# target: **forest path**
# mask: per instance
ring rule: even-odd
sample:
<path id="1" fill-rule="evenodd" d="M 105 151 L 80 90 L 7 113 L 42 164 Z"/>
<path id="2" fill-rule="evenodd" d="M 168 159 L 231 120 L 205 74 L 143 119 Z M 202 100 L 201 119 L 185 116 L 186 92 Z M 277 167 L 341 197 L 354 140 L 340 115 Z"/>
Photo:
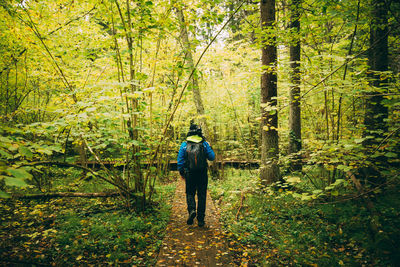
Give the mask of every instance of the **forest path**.
<path id="1" fill-rule="evenodd" d="M 219 215 L 211 198 L 207 191 L 207 202 L 205 222 L 205 227 L 197 227 L 197 220 L 190 226 L 186 224 L 188 214 L 186 206 L 185 183 L 183 179 L 178 178 L 172 210 L 171 218 L 166 230 L 166 234 L 158 257 L 157 266 L 233 266 L 232 261 L 230 260 L 228 247 L 225 243 L 225 238 L 221 230 L 219 219 Z"/>

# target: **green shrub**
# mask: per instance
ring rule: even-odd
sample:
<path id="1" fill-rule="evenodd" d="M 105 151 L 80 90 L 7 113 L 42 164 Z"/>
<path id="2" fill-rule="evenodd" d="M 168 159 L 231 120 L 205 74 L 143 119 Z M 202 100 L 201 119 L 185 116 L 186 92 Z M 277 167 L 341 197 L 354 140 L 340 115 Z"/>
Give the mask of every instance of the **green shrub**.
<path id="1" fill-rule="evenodd" d="M 325 204 L 317 204 L 322 200 L 302 200 L 293 196 L 289 189 L 277 189 L 261 190 L 258 185 L 257 173 L 243 170 L 226 170 L 227 176 L 224 180 L 211 181 L 210 190 L 215 201 L 220 206 L 223 225 L 228 234 L 230 244 L 238 250 L 237 257 L 237 263 L 248 263 L 261 266 L 282 265 L 354 266 L 365 265 L 394 266 L 399 256 L 397 255 L 398 247 L 395 240 L 399 240 L 400 204 L 399 185 L 388 188 L 384 194 L 376 195 L 374 200 L 375 208 L 381 213 L 380 217 L 382 236 L 379 240 L 372 240 L 369 227 L 371 215 L 359 198 L 346 201 L 341 201 L 332 197 Z"/>

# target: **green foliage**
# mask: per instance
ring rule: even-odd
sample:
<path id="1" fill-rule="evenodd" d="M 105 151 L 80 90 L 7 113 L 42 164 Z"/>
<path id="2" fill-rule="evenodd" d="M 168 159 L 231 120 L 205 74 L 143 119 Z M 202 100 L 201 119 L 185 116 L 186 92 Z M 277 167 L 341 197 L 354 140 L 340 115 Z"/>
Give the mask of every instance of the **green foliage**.
<path id="1" fill-rule="evenodd" d="M 377 78 L 388 82 L 379 88 L 372 86 L 367 56 L 371 17 L 369 1 L 302 1 L 299 34 L 290 30 L 289 1 L 276 1 L 277 23 L 273 30 L 259 28 L 259 4 L 247 0 L 204 56 L 195 73 L 198 78 L 205 109 L 205 119 L 212 135 L 207 137 L 219 159 L 254 161 L 259 159 L 260 119 L 260 105 L 260 45 L 261 41 L 276 42 L 278 49 L 278 108 L 268 111 L 279 115 L 280 158 L 283 180 L 260 193 L 256 173 L 230 172 L 227 179 L 212 187 L 214 197 L 223 204 L 225 222 L 230 228 L 235 246 L 248 245 L 250 250 L 240 250 L 244 263 L 254 257 L 257 264 L 336 265 L 384 264 L 388 259 L 371 253 L 373 247 L 384 247 L 385 240 L 395 240 L 398 210 L 389 208 L 389 202 L 398 203 L 396 193 L 382 198 L 386 186 L 398 178 L 400 158 L 399 73 L 396 59 L 399 53 L 398 29 L 392 27 L 389 36 L 390 71 L 375 72 Z M 199 120 L 190 87 L 183 93 L 178 107 L 181 90 L 190 73 L 185 52 L 178 41 L 181 34 L 173 9 L 180 6 L 184 11 L 194 59 L 199 58 L 204 47 L 243 0 L 153 1 L 73 1 L 0 1 L 0 198 L 6 198 L 15 193 L 68 192 L 95 192 L 118 189 L 150 197 L 157 179 L 168 179 L 168 162 L 175 159 L 179 144 L 186 136 L 189 120 L 193 118 Z M 147 264 L 152 256 L 141 252 L 147 249 L 153 254 L 155 245 L 149 241 L 158 231 L 153 219 L 164 216 L 155 210 L 155 214 L 127 214 L 115 206 L 129 206 L 131 199 L 125 198 L 125 202 L 105 203 L 70 201 L 94 214 L 75 213 L 69 205 L 63 213 L 64 202 L 40 203 L 32 202 L 33 208 L 29 210 L 35 218 L 24 221 L 25 207 L 10 200 L 3 208 L 10 218 L 4 219 L 14 229 L 26 223 L 28 230 L 38 225 L 40 230 L 21 233 L 21 248 L 34 250 L 35 244 L 50 246 L 51 254 L 38 253 L 34 256 L 40 262 L 51 262 L 50 257 L 75 263 L 120 262 L 126 260 L 131 264 Z M 290 62 L 288 48 L 298 36 L 301 41 L 301 85 L 302 151 L 294 155 L 287 155 L 288 139 L 291 134 L 288 125 L 289 116 Z M 353 201 L 335 205 L 312 206 L 317 203 L 354 197 L 353 174 L 369 193 L 377 194 L 377 205 L 384 215 L 381 224 L 387 226 L 373 244 L 366 236 L 367 212 Z M 385 128 L 365 130 L 365 106 L 371 98 L 371 94 L 381 94 L 383 106 L 388 109 Z M 53 161 L 85 165 L 98 159 L 115 163 L 107 170 L 86 171 L 37 165 L 41 162 Z M 398 3 L 390 2 L 389 23 L 394 26 L 399 12 Z M 302 172 L 292 172 L 293 161 L 300 158 L 303 164 Z M 164 131 L 165 123 L 176 106 L 177 111 L 169 128 Z M 10 215 L 13 205 L 17 205 L 18 219 Z M 140 166 L 154 159 L 157 164 L 148 168 Z M 382 254 L 392 255 L 392 249 L 382 248 Z M 45 221 L 40 215 L 47 214 L 52 221 Z M 57 218 L 51 217 L 51 209 L 56 210 Z M 110 209 L 110 213 L 97 211 L 102 208 Z M 127 251 L 135 255 L 135 259 L 126 256 Z M 99 180 L 99 174 L 110 181 Z M 59 241 L 63 246 L 51 247 Z M 240 238 L 240 242 L 235 244 L 234 237 Z M 103 253 L 98 258 L 96 248 Z M 66 252 L 59 256 L 57 249 Z M 83 255 L 78 249 L 88 251 Z"/>
<path id="2" fill-rule="evenodd" d="M 369 226 L 370 214 L 359 199 L 350 200 L 336 203 L 326 203 L 320 204 L 295 198 L 291 194 L 277 193 L 273 195 L 265 194 L 253 187 L 246 189 L 240 190 L 242 184 L 249 185 L 256 184 L 258 178 L 247 171 L 229 171 L 227 177 L 224 181 L 213 181 L 211 185 L 211 192 L 214 199 L 221 209 L 221 213 L 224 226 L 230 237 L 229 241 L 233 250 L 237 250 L 238 262 L 259 265 L 312 265 L 335 266 L 340 265 L 349 266 L 365 264 L 374 264 L 380 266 L 395 266 L 398 259 L 396 241 L 399 237 L 400 231 L 396 225 L 399 221 L 400 210 L 397 208 L 400 201 L 397 191 L 399 187 L 398 181 L 384 193 L 377 194 L 374 199 L 376 207 L 380 212 L 382 220 L 382 235 L 381 240 L 374 240 L 369 233 Z M 244 198 L 240 196 L 240 192 L 244 193 Z"/>
<path id="3" fill-rule="evenodd" d="M 8 197 L 7 189 L 25 188 L 29 187 L 28 183 L 32 184 L 34 180 L 32 173 L 35 172 L 42 172 L 37 168 L 26 166 L 32 161 L 44 160 L 53 155 L 60 152 L 61 148 L 57 144 L 53 144 L 46 140 L 41 140 L 37 142 L 32 141 L 27 133 L 18 128 L 13 128 L 2 125 L 0 128 L 0 136 L 1 140 L 0 147 L 0 184 L 3 180 L 6 187 L 0 187 L 1 197 Z"/>
<path id="4" fill-rule="evenodd" d="M 129 262 L 139 264 L 144 260 L 148 261 L 152 259 L 152 255 L 156 252 L 160 245 L 159 241 L 154 240 L 154 236 L 160 236 L 162 232 L 165 228 L 168 217 L 162 214 L 148 214 L 144 215 L 136 214 L 121 214 L 114 212 L 114 214 L 95 214 L 88 219 L 86 216 L 77 216 L 73 211 L 72 214 L 66 214 L 60 223 L 61 232 L 57 237 L 57 241 L 60 247 L 66 247 L 65 254 L 72 258 L 83 252 L 86 254 L 81 260 L 85 261 L 85 258 L 90 261 L 92 254 L 96 254 L 98 258 L 102 256 L 98 251 L 104 251 L 103 260 L 107 261 L 107 257 L 111 262 Z M 96 205 L 90 207 L 96 209 Z M 140 257 L 143 255 L 142 259 L 135 259 Z M 133 257 L 134 261 L 130 261 Z"/>
<path id="5" fill-rule="evenodd" d="M 157 186 L 156 202 L 143 213 L 127 212 L 121 200 L 111 199 L 67 199 L 19 201 L 15 200 L 0 200 L 0 209 L 1 217 L 0 236 L 2 240 L 0 247 L 0 254 L 2 259 L 6 259 L 13 262 L 17 261 L 30 262 L 34 264 L 66 264 L 70 265 L 89 264 L 101 265 L 108 264 L 120 264 L 153 265 L 155 256 L 160 248 L 166 225 L 169 219 L 170 211 L 169 203 L 174 191 L 174 186 L 169 185 L 165 186 Z"/>

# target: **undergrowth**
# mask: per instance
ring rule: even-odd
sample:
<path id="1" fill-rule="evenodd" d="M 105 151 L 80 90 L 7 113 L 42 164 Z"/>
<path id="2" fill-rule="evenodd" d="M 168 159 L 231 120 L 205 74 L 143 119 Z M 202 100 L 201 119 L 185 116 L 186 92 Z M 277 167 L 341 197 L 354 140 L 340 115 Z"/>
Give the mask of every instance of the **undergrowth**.
<path id="1" fill-rule="evenodd" d="M 154 201 L 145 212 L 128 212 L 121 201 L 117 198 L 99 198 L 95 199 L 69 198 L 46 200 L 0 200 L 0 237 L 1 241 L 0 250 L 0 264 L 10 265 L 17 264 L 23 265 L 48 264 L 59 266 L 91 265 L 95 266 L 113 264 L 125 264 L 145 266 L 154 265 L 156 257 L 162 241 L 170 214 L 170 203 L 174 190 L 174 184 L 157 185 Z M 81 191 L 93 191 L 93 186 L 79 182 Z M 102 183 L 93 183 L 101 187 Z M 61 183 L 58 187 L 62 187 Z"/>
<path id="2" fill-rule="evenodd" d="M 361 198 L 337 203 L 330 202 L 317 204 L 318 200 L 312 200 L 302 201 L 281 189 L 271 194 L 264 193 L 259 189 L 257 172 L 230 169 L 226 171 L 227 177 L 223 180 L 212 181 L 210 185 L 210 191 L 216 203 L 221 210 L 222 222 L 229 238 L 230 249 L 236 251 L 236 264 L 248 264 L 252 266 L 283 266 L 288 265 L 331 266 L 396 266 L 400 261 L 398 240 L 400 240 L 400 205 L 399 184 L 389 187 L 373 198 L 375 208 L 380 214 L 380 230 L 374 241 L 369 227 L 371 215 Z"/>

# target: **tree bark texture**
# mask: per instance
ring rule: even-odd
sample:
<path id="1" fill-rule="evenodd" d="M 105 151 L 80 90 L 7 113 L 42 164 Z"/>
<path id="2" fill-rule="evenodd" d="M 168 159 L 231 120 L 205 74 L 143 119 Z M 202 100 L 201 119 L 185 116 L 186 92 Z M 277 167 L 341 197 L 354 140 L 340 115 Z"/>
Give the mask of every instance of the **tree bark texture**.
<path id="1" fill-rule="evenodd" d="M 277 164 L 279 156 L 278 134 L 277 130 L 278 124 L 278 116 L 276 108 L 277 102 L 277 75 L 276 71 L 277 53 L 277 49 L 274 36 L 270 36 L 264 33 L 261 37 L 262 45 L 262 67 L 263 71 L 261 77 L 261 113 L 262 117 L 261 122 L 261 162 L 260 175 L 261 181 L 265 184 L 270 184 L 280 179 L 279 168 Z M 275 0 L 261 0 L 260 6 L 261 12 L 261 25 L 262 29 L 274 27 L 275 21 Z M 266 106 L 271 107 L 272 111 L 266 110 Z"/>
<path id="2" fill-rule="evenodd" d="M 82 166 L 87 168 L 88 164 L 87 166 L 87 161 L 86 148 L 84 144 L 83 139 L 80 144 L 78 149 L 79 149 L 80 162 L 81 166 Z"/>
<path id="3" fill-rule="evenodd" d="M 383 102 L 384 98 L 382 94 L 385 93 L 388 79 L 381 73 L 388 70 L 388 11 L 385 0 L 371 0 L 370 46 L 368 62 L 369 66 L 370 85 L 372 88 L 372 92 L 366 92 L 365 105 L 365 112 L 364 121 L 365 129 L 364 136 L 370 135 L 375 138 L 364 140 L 363 145 L 368 149 L 372 149 L 379 144 L 387 131 L 388 127 L 385 120 L 388 116 L 388 108 L 384 106 Z M 382 156 L 376 158 L 373 164 L 361 170 L 363 176 L 371 183 L 376 185 L 385 181 L 384 177 L 380 173 L 381 167 L 387 164 L 386 158 Z"/>
<path id="4" fill-rule="evenodd" d="M 290 6 L 291 10 L 291 22 L 290 26 L 293 35 L 290 46 L 290 78 L 291 82 L 290 95 L 289 126 L 290 131 L 289 142 L 289 153 L 296 153 L 301 150 L 302 145 L 301 136 L 301 119 L 300 96 L 300 68 L 301 52 L 299 32 L 300 30 L 300 12 L 300 8 L 301 0 L 293 0 Z M 301 170 L 301 165 L 298 157 L 294 157 L 292 167 L 295 170 Z"/>
<path id="5" fill-rule="evenodd" d="M 382 133 L 377 132 L 376 130 L 384 132 L 387 130 L 387 126 L 384 120 L 388 115 L 388 109 L 382 104 L 383 98 L 382 93 L 382 88 L 386 86 L 388 80 L 382 76 L 380 72 L 387 71 L 388 69 L 388 27 L 387 8 L 384 0 L 371 0 L 372 10 L 370 37 L 370 51 L 368 63 L 370 68 L 371 86 L 375 87 L 375 92 L 366 94 L 371 95 L 366 98 L 366 112 L 364 121 L 368 135 L 372 135 L 377 138 L 382 137 Z"/>

